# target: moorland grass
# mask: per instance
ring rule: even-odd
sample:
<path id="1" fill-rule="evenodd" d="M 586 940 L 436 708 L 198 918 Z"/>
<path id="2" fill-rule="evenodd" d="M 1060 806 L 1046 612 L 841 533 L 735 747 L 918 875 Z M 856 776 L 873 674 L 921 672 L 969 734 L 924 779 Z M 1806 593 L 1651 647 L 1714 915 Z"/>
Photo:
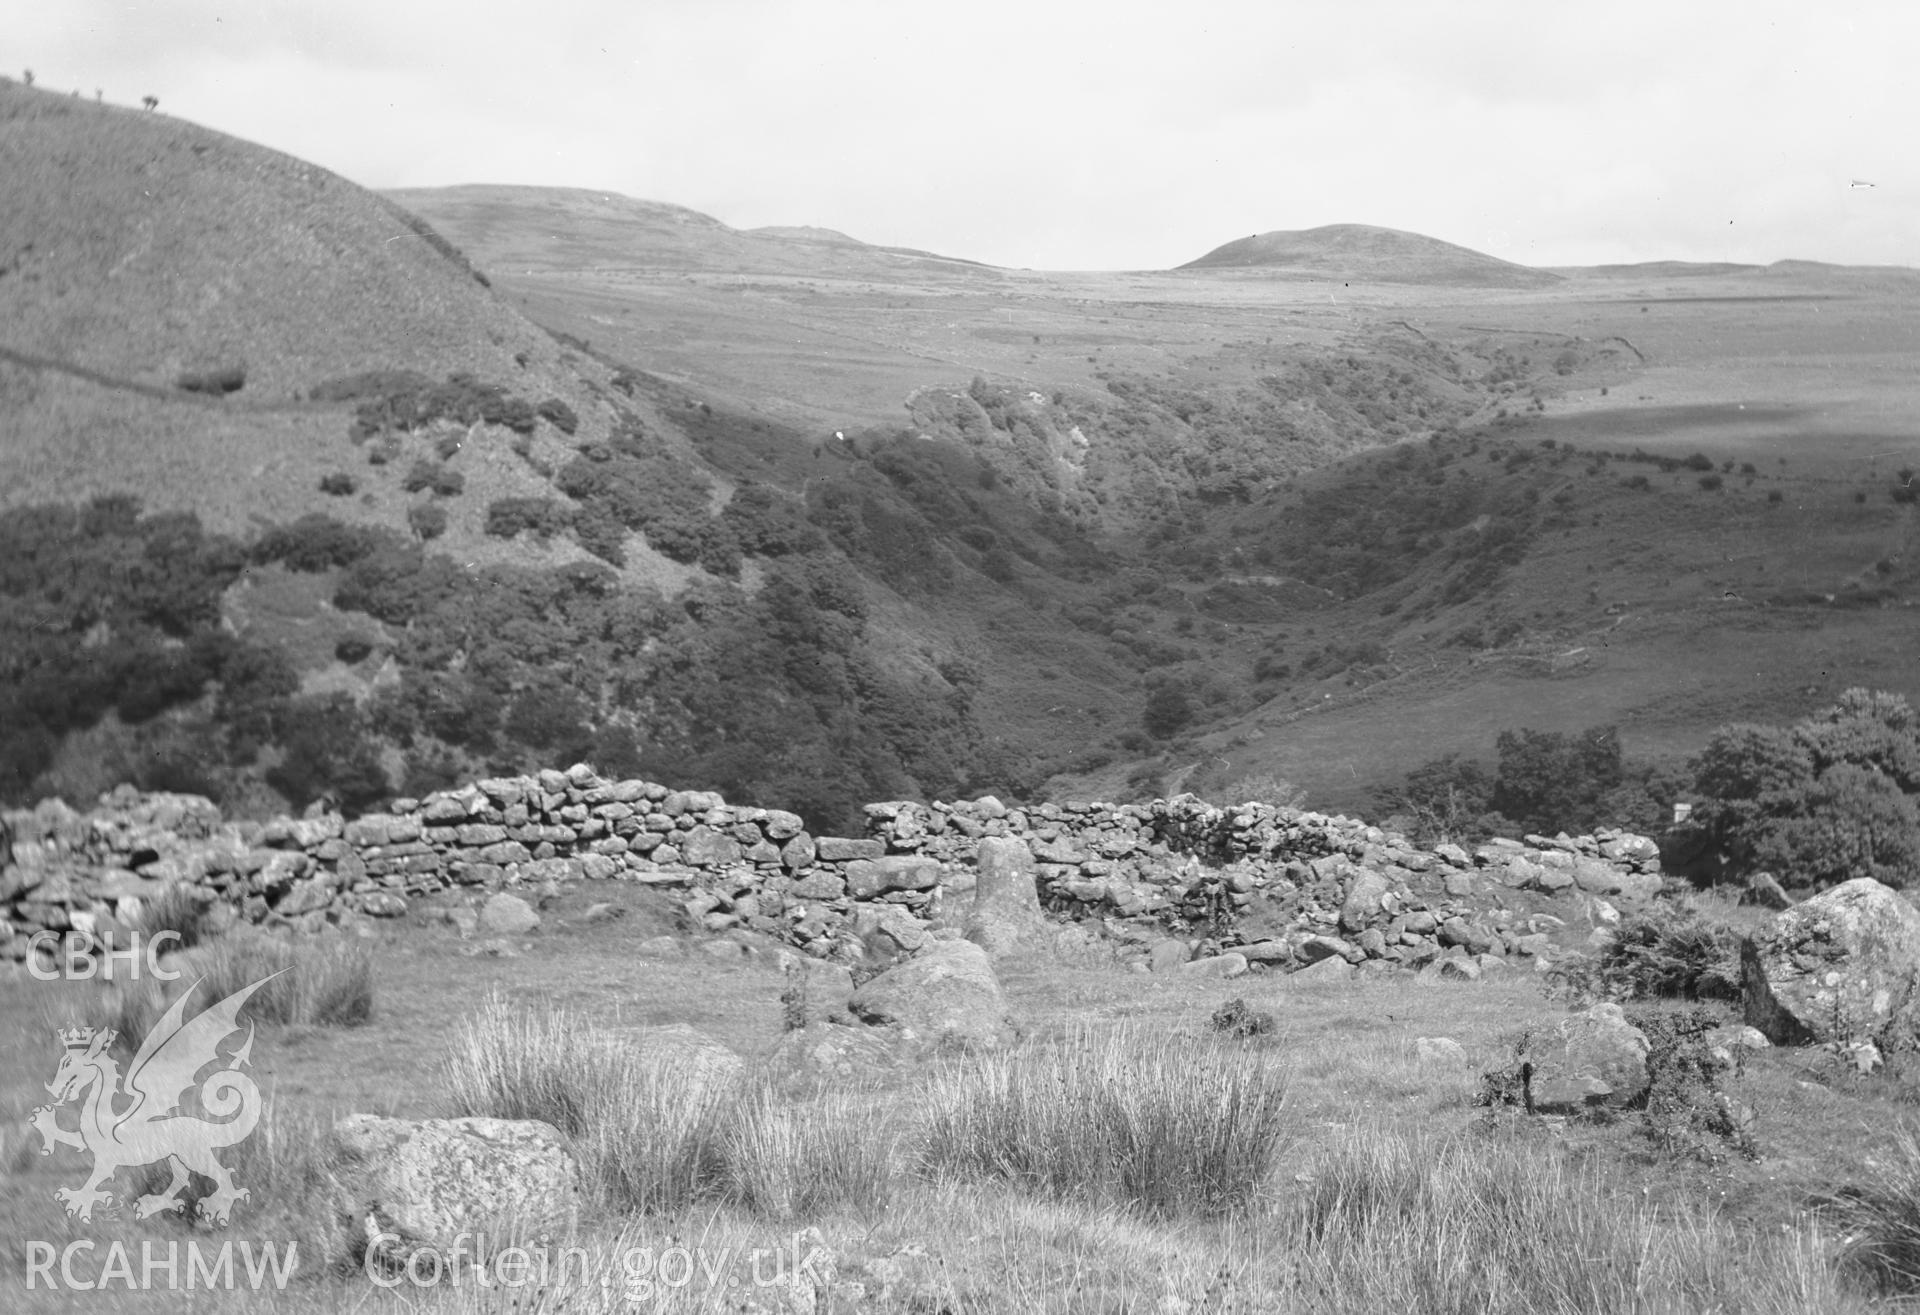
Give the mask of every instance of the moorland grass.
<path id="1" fill-rule="evenodd" d="M 446 1071 L 449 1110 L 453 1115 L 545 1120 L 570 1138 L 592 1192 L 605 1209 L 651 1213 L 687 1209 L 712 1194 L 725 1177 L 725 1132 L 740 1099 L 733 1079 L 691 1062 L 682 1054 L 645 1050 L 622 1042 L 584 1018 L 559 1010 L 517 1010 L 497 993 L 457 1028 Z"/>
<path id="2" fill-rule="evenodd" d="M 1656 1208 L 1616 1170 L 1552 1147 L 1543 1136 L 1470 1131 L 1439 1136 L 1357 1130 L 1318 1159 L 1288 1221 L 1290 1248 L 1299 1258 L 1298 1287 L 1323 1311 L 1477 1311 L 1487 1315 L 1688 1310 L 1796 1311 L 1839 1310 L 1846 1305 L 1820 1235 L 1808 1228 L 1763 1242 L 1744 1238 L 1703 1205 Z"/>
<path id="3" fill-rule="evenodd" d="M 968 1077 L 989 1067 L 977 1057 L 936 1057 L 806 1101 L 783 1101 L 752 1077 L 715 1098 L 646 1074 L 673 1066 L 622 1038 L 621 1001 L 699 998 L 698 1023 L 753 1058 L 779 1039 L 778 975 L 769 968 L 612 955 L 613 940 L 557 944 L 548 960 L 473 960 L 415 928 L 406 930 L 406 952 L 382 963 L 382 988 L 394 1001 L 363 1029 L 267 1033 L 256 1056 L 277 1073 L 267 1120 L 237 1163 L 250 1233 L 306 1237 L 293 1221 L 317 1200 L 312 1177 L 331 1116 L 400 1098 L 405 1116 L 492 1112 L 568 1124 L 584 1165 L 621 1190 L 564 1242 L 588 1249 L 596 1285 L 370 1292 L 360 1276 L 313 1272 L 284 1294 L 237 1293 L 211 1301 L 216 1309 L 516 1311 L 629 1309 L 617 1284 L 629 1250 L 683 1246 L 739 1256 L 816 1226 L 838 1261 L 831 1310 L 859 1283 L 868 1295 L 855 1309 L 973 1312 L 1184 1310 L 1191 1312 L 1728 1311 L 1866 1312 L 1905 1292 L 1920 1150 L 1891 1136 L 1864 1137 L 1856 1125 L 1899 1126 L 1901 1111 L 1866 1081 L 1809 1089 L 1822 1070 L 1785 1053 L 1761 1052 L 1748 1065 L 1768 1160 L 1652 1161 L 1636 1122 L 1559 1129 L 1508 1116 L 1491 1125 L 1467 1100 L 1508 1027 L 1561 1012 L 1531 979 L 1453 985 L 1403 979 L 1320 985 L 1257 977 L 1228 983 L 1151 980 L 1108 965 L 1014 958 L 1000 967 L 1011 1002 L 1035 1013 L 1028 1039 L 993 1061 L 1027 1073 L 1027 1086 Z M 1232 1207 L 1130 1203 L 1117 1171 L 1053 1191 L 996 1170 L 933 1169 L 932 1143 L 959 1090 L 1028 1092 L 1027 1135 L 1059 1141 L 1058 1159 L 1087 1153 L 1100 1135 L 1064 1118 L 1110 1072 L 1206 1109 L 1205 1063 L 1286 1078 L 1285 1099 L 1260 1125 L 1287 1130 L 1258 1187 Z M 79 1166 L 71 1156 L 13 1166 L 0 1187 L 0 1215 L 19 1236 L 80 1237 L 50 1198 Z M 428 1080 L 405 1093 L 367 1083 L 384 1046 L 417 1056 L 421 1036 L 456 1034 L 446 1087 Z M 638 1308 L 663 1311 L 738 1310 L 745 1296 L 780 1310 L 778 1295 L 711 1286 L 698 1274 Z M 1208 1034 L 1206 1018 L 1234 994 L 1277 1015 L 1277 1032 L 1243 1041 Z M 648 1201 L 623 1164 L 699 1165 Z M 1418 1057 L 1415 1036 L 1454 1036 L 1476 1062 L 1442 1067 Z M 5 1089 L 6 1111 L 16 1120 L 38 1100 L 39 1066 Z M 986 1126 L 969 1143 L 977 1150 L 1018 1138 Z M 555 992 L 567 1009 L 508 1007 Z M 121 1228 L 174 1231 L 189 1224 L 172 1218 Z M 1805 1193 L 1825 1187 L 1829 1205 L 1809 1212 Z M 472 1107 L 448 1110 L 465 1079 Z M 0 1017 L 24 1036 L 29 1019 Z"/>
<path id="4" fill-rule="evenodd" d="M 132 929 L 142 940 L 150 943 L 156 935 L 170 931 L 177 939 L 177 949 L 189 949 L 208 941 L 219 933 L 213 912 L 214 901 L 210 892 L 204 892 L 183 881 L 170 884 L 156 896 L 144 901 L 137 915 L 130 920 Z"/>
<path id="5" fill-rule="evenodd" d="M 1055 1198 L 1085 1197 L 1165 1215 L 1243 1208 L 1254 1200 L 1289 1137 L 1285 1074 L 1266 1052 L 1251 1047 L 1126 1026 L 1101 1033 L 1086 1028 L 1044 1049 L 989 1056 L 966 1069 L 947 1073 L 929 1094 L 931 1110 L 925 1160 L 935 1173 L 1004 1180 Z"/>
<path id="6" fill-rule="evenodd" d="M 237 929 L 205 943 L 177 966 L 196 999 L 189 1006 L 189 1015 L 264 979 L 265 984 L 248 999 L 241 1017 L 252 1022 L 347 1028 L 364 1024 L 373 1014 L 375 995 L 372 946 L 362 941 L 337 940 L 296 944 L 252 929 Z M 84 1013 L 90 1025 L 114 1029 L 118 1046 L 136 1050 L 177 995 L 163 992 L 148 980 L 121 984 L 89 1001 Z"/>

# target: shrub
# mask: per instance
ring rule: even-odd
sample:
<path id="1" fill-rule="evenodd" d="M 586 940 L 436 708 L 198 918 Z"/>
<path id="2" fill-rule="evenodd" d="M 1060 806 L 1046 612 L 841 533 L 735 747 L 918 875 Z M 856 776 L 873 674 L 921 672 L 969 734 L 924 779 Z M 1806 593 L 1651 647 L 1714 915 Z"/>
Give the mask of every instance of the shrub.
<path id="1" fill-rule="evenodd" d="M 481 382 L 469 374 L 452 374 L 444 384 L 434 384 L 412 371 L 387 371 L 362 374 L 322 384 L 309 393 L 318 401 L 359 401 L 350 435 L 357 440 L 394 430 L 414 431 L 444 419 L 468 428 L 477 423 L 497 424 L 522 434 L 531 434 L 536 426 L 536 410 L 524 400 L 510 396 L 502 386 Z"/>
<path id="2" fill-rule="evenodd" d="M 373 552 L 383 539 L 382 532 L 372 527 L 349 525 L 323 513 L 309 513 L 289 525 L 275 526 L 264 533 L 254 544 L 251 555 L 257 563 L 279 562 L 292 571 L 313 573 L 351 565 Z"/>
<path id="3" fill-rule="evenodd" d="M 1751 1132 L 1753 1112 L 1733 1100 L 1723 1084 L 1721 1066 L 1706 1037 L 1727 1020 L 1723 1013 L 1697 1005 L 1679 1008 L 1639 1007 L 1628 1012 L 1627 1020 L 1647 1037 L 1649 1045 L 1645 1062 L 1650 1084 L 1643 1113 L 1643 1127 L 1659 1151 L 1713 1161 L 1723 1144 L 1749 1158 L 1758 1158 L 1758 1148 Z"/>
<path id="4" fill-rule="evenodd" d="M 574 410 L 565 402 L 557 398 L 547 398 L 537 405 L 536 414 L 552 423 L 564 433 L 570 436 L 576 433 L 578 426 L 578 417 Z"/>
<path id="5" fill-rule="evenodd" d="M 1683 904 L 1659 900 L 1622 918 L 1613 940 L 1593 955 L 1563 960 L 1551 973 L 1551 981 L 1580 1000 L 1632 1001 L 1664 998 L 1737 1000 L 1741 998 L 1741 933 L 1709 918 L 1696 909 Z"/>
<path id="6" fill-rule="evenodd" d="M 1766 499 L 1769 504 L 1780 504 L 1783 500 L 1783 491 L 1776 489 L 1769 490 Z"/>
<path id="7" fill-rule="evenodd" d="M 1167 684 L 1158 687 L 1150 694 L 1143 711 L 1142 726 L 1147 733 L 1157 739 L 1166 739 L 1177 733 L 1191 722 L 1194 712 L 1189 694 L 1177 685 Z"/>
<path id="8" fill-rule="evenodd" d="M 437 496 L 449 497 L 458 495 L 464 489 L 464 478 L 461 474 L 448 470 L 438 462 L 420 460 L 415 462 L 403 482 L 403 489 L 410 494 L 429 489 Z"/>
<path id="9" fill-rule="evenodd" d="M 408 526 L 423 541 L 430 541 L 441 536 L 446 530 L 449 520 L 446 508 L 433 503 L 424 503 L 410 506 L 407 513 Z"/>
<path id="10" fill-rule="evenodd" d="M 357 492 L 357 482 L 350 474 L 335 472 L 322 477 L 319 486 L 320 491 L 330 496 L 349 496 Z"/>
<path id="11" fill-rule="evenodd" d="M 245 385 L 246 373 L 245 365 L 232 365 L 203 372 L 184 372 L 176 378 L 176 386 L 184 391 L 214 396 L 223 396 L 241 390 Z"/>
<path id="12" fill-rule="evenodd" d="M 524 531 L 530 531 L 542 542 L 567 528 L 571 521 L 571 513 L 567 507 L 551 498 L 515 497 L 497 500 L 489 505 L 484 528 L 488 536 L 511 539 Z"/>
<path id="13" fill-rule="evenodd" d="M 1058 1200 L 1090 1197 L 1159 1215 L 1200 1214 L 1241 1209 L 1251 1204 L 1288 1140 L 1282 1075 L 1261 1053 L 1244 1047 L 1122 1028 L 1102 1035 L 1086 1029 L 1042 1050 L 990 1055 L 966 1070 L 949 1072 L 934 1088 L 926 1157 L 933 1172 L 965 1178 L 1000 1179 Z"/>
<path id="14" fill-rule="evenodd" d="M 1714 469 L 1714 462 L 1703 453 L 1695 452 L 1687 457 L 1683 463 L 1687 469 L 1699 472 L 1708 472 Z"/>
<path id="15" fill-rule="evenodd" d="M 1697 482 L 1700 488 L 1705 491 L 1719 491 L 1723 486 L 1723 479 L 1721 475 L 1715 474 L 1708 474 L 1700 477 Z"/>

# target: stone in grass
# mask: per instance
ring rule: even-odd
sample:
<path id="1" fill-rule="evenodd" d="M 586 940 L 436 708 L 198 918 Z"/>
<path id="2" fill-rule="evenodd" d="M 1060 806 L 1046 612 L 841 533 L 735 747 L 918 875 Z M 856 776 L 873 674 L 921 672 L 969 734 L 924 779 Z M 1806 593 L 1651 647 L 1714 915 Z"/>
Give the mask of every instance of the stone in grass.
<path id="1" fill-rule="evenodd" d="M 1186 977 L 1204 977 L 1229 979 L 1245 975 L 1248 970 L 1248 960 L 1236 951 L 1187 961 L 1174 970 L 1180 975 Z"/>
<path id="2" fill-rule="evenodd" d="M 1189 962 L 1192 957 L 1192 947 L 1189 942 L 1174 938 L 1163 938 L 1152 943 L 1148 948 L 1148 965 L 1154 973 L 1159 974 L 1172 972 Z"/>
<path id="3" fill-rule="evenodd" d="M 581 1179 L 578 1165 L 557 1128 L 540 1121 L 485 1118 L 403 1120 L 356 1113 L 334 1124 L 326 1143 L 327 1195 L 333 1229 L 327 1243 L 334 1257 L 373 1267 L 401 1268 L 423 1250 L 451 1257 L 461 1235 L 511 1227 L 529 1236 L 544 1232 L 562 1237 L 574 1227 L 580 1205 Z"/>
<path id="4" fill-rule="evenodd" d="M 540 915 L 523 899 L 512 894 L 499 893 L 490 897 L 481 907 L 479 918 L 481 927 L 487 932 L 500 936 L 522 935 L 535 929 L 541 924 Z"/>
<path id="5" fill-rule="evenodd" d="M 1469 1059 L 1466 1050 L 1458 1041 L 1448 1037 L 1418 1037 L 1416 1041 L 1416 1055 L 1421 1068 L 1464 1069 L 1469 1065 Z"/>
<path id="6" fill-rule="evenodd" d="M 1277 1029 L 1277 1020 L 1271 1012 L 1254 1008 L 1248 1005 L 1244 997 L 1237 997 L 1215 1011 L 1209 1020 L 1212 1030 L 1235 1036 L 1246 1037 L 1270 1034 Z"/>

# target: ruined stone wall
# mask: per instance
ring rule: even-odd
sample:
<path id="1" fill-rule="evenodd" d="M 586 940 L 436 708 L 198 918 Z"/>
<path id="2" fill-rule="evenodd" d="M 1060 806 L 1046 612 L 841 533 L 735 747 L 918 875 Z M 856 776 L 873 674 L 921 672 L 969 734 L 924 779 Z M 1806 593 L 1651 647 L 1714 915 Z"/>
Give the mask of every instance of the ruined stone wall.
<path id="1" fill-rule="evenodd" d="M 1221 809 L 1189 796 L 1135 805 L 1063 803 L 1011 809 L 995 801 L 869 804 L 866 837 L 813 837 L 795 813 L 726 804 L 720 796 L 641 781 L 608 781 L 581 765 L 534 776 L 485 780 L 348 821 L 336 814 L 228 823 L 206 799 L 117 789 L 85 815 L 58 801 L 2 815 L 10 841 L 0 837 L 0 958 L 24 959 L 34 933 L 82 931 L 119 944 L 144 905 L 178 882 L 245 921 L 310 933 L 363 918 L 401 917 L 420 898 L 615 879 L 674 890 L 691 921 L 710 932 L 744 928 L 826 956 L 878 931 L 909 951 L 942 919 L 944 904 L 971 889 L 973 854 L 982 835 L 1017 836 L 1033 851 L 1041 900 L 1056 913 L 1134 935 L 1190 935 L 1219 947 L 1244 946 L 1253 961 L 1296 966 L 1332 954 L 1415 966 L 1451 949 L 1480 954 L 1527 953 L 1543 898 L 1637 900 L 1659 888 L 1657 849 L 1646 838 L 1620 835 L 1493 842 L 1472 854 L 1448 845 L 1429 851 L 1353 819 L 1252 805 Z"/>

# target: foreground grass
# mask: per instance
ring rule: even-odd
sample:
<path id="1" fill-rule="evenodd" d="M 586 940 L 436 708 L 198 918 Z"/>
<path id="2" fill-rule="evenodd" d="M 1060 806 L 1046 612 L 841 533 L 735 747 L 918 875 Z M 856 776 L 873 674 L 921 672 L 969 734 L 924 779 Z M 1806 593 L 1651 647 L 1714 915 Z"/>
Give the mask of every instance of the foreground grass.
<path id="1" fill-rule="evenodd" d="M 784 1309 L 790 1293 L 753 1284 L 752 1252 L 787 1254 L 810 1227 L 833 1264 L 814 1310 L 998 1312 L 1459 1311 L 1867 1311 L 1904 1291 L 1911 1200 L 1920 1158 L 1889 1130 L 1914 1121 L 1870 1085 L 1821 1087 L 1805 1056 L 1760 1056 L 1763 1162 L 1701 1166 L 1654 1160 L 1634 1123 L 1555 1135 L 1538 1123 L 1485 1125 L 1468 1098 L 1506 1030 L 1559 1012 L 1530 981 L 1443 986 L 1398 980 L 1315 987 L 1259 977 L 1232 983 L 1162 983 L 1093 963 L 1015 960 L 1001 974 L 1030 1038 L 1002 1057 L 938 1057 L 809 1099 L 787 1099 L 754 1071 L 780 1037 L 780 974 L 772 963 L 636 959 L 622 930 L 594 923 L 521 960 L 468 959 L 452 934 L 408 926 L 379 955 L 380 1009 L 356 1029 L 263 1026 L 254 1059 L 271 1104 L 260 1132 L 225 1156 L 252 1197 L 231 1236 L 301 1239 L 306 1258 L 324 1185 L 320 1148 L 332 1119 L 353 1109 L 417 1118 L 468 1112 L 545 1118 L 569 1130 L 599 1198 L 576 1239 L 591 1263 L 526 1287 L 374 1287 L 359 1273 L 321 1273 L 308 1260 L 284 1293 L 26 1293 L 15 1247 L 0 1259 L 0 1307 L 32 1309 L 583 1311 Z M 13 1239 L 187 1238 L 180 1221 L 67 1221 L 51 1193 L 83 1176 L 84 1156 L 18 1157 L 20 1125 L 52 1068 L 47 993 L 78 1009 L 82 985 L 0 982 L 0 1043 L 28 1062 L 0 1072 L 0 1121 L 7 1133 L 0 1225 Z M 692 1020 L 748 1058 L 745 1078 L 712 1084 L 633 1042 L 632 1024 Z M 1133 1144 L 1189 1148 L 1143 1180 L 1201 1186 L 1136 1192 L 1113 1163 L 1073 1165 L 1072 1154 Z M 1280 1018 L 1276 1034 L 1239 1042 L 1207 1033 L 1207 1016 L 1236 994 Z M 1423 1034 L 1457 1038 L 1470 1058 L 1449 1069 L 1422 1065 L 1412 1042 Z M 1240 1138 L 1212 1178 L 1204 1150 L 1247 1128 L 1282 1131 L 1267 1156 Z M 1823 1210 L 1805 1208 L 1807 1184 L 1834 1187 Z M 1258 1185 L 1208 1193 L 1208 1181 Z"/>

